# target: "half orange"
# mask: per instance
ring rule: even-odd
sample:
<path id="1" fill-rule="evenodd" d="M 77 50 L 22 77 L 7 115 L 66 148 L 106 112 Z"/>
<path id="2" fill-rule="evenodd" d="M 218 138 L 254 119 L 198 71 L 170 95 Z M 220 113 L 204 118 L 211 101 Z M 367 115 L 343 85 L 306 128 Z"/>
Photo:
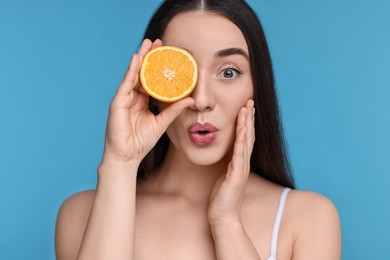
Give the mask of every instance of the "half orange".
<path id="1" fill-rule="evenodd" d="M 191 54 L 182 48 L 171 46 L 161 46 L 148 52 L 143 59 L 140 71 L 140 80 L 143 87 L 149 95 L 158 100 L 165 102 L 174 102 L 189 96 L 194 89 L 198 78 L 198 69 L 196 61 Z"/>

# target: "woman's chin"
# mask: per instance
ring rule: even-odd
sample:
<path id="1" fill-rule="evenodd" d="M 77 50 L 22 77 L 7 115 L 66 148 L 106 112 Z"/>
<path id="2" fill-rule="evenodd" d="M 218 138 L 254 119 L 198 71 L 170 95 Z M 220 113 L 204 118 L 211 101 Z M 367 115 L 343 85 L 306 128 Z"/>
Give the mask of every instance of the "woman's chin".
<path id="1" fill-rule="evenodd" d="M 229 163 L 229 161 L 231 161 L 226 159 L 226 155 L 225 153 L 221 153 L 213 152 L 212 151 L 208 152 L 204 151 L 205 152 L 200 152 L 188 154 L 187 155 L 188 160 L 192 163 L 196 165 L 203 166 L 210 166 L 215 165 L 221 163 Z"/>

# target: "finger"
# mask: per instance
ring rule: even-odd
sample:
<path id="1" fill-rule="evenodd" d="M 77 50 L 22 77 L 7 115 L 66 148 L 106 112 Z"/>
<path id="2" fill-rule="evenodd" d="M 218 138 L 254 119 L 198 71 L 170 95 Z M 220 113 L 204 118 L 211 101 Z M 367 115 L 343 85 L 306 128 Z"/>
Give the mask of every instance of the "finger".
<path id="1" fill-rule="evenodd" d="M 149 96 L 149 95 L 145 90 L 143 87 L 143 86 L 140 81 L 139 77 L 139 73 L 138 73 L 135 79 L 134 85 L 139 93 L 141 93 L 147 96 Z"/>
<path id="2" fill-rule="evenodd" d="M 153 43 L 152 45 L 152 49 L 159 47 L 163 45 L 163 43 L 160 39 L 156 39 Z"/>
<path id="3" fill-rule="evenodd" d="M 139 92 L 147 96 L 149 96 L 149 95 L 145 90 L 142 85 L 143 84 L 139 84 L 137 90 Z"/>
<path id="4" fill-rule="evenodd" d="M 134 54 L 132 58 L 128 69 L 120 86 L 118 87 L 117 94 L 122 95 L 127 95 L 135 86 L 135 82 L 138 76 L 138 73 L 140 64 L 140 60 L 138 54 Z"/>
<path id="5" fill-rule="evenodd" d="M 252 109 L 254 104 L 253 100 L 248 100 L 245 106 L 240 110 L 237 121 L 236 132 L 236 139 L 235 148 L 238 147 L 235 151 L 234 158 L 232 158 L 232 162 L 234 162 L 235 168 L 235 172 L 244 180 L 246 180 L 249 174 L 250 170 L 250 158 L 253 148 L 254 129 L 253 124 L 253 111 Z M 246 129 L 245 139 L 241 140 L 241 136 L 239 136 L 239 133 L 243 127 Z M 243 149 L 242 154 L 240 154 L 240 147 Z M 239 144 L 242 140 L 242 146 Z M 237 162 L 239 157 L 241 161 Z"/>
<path id="6" fill-rule="evenodd" d="M 245 120 L 245 127 L 247 128 L 248 132 L 246 136 L 245 144 L 244 161 L 244 173 L 245 175 L 249 175 L 250 171 L 250 162 L 251 156 L 253 149 L 255 135 L 254 134 L 254 103 L 252 99 L 249 99 L 246 105 L 247 112 Z"/>
<path id="7" fill-rule="evenodd" d="M 241 133 L 246 124 L 247 111 L 247 107 L 242 107 L 239 112 L 236 125 L 236 138 L 233 149 L 233 154 L 231 166 L 232 168 L 234 164 L 235 171 L 236 170 L 244 164 L 239 163 L 238 158 L 244 156 L 244 148 L 246 140 L 246 138 L 242 140 L 242 133 Z"/>
<path id="8" fill-rule="evenodd" d="M 130 74 L 131 71 L 137 73 L 134 75 L 138 76 L 139 68 L 140 68 L 143 56 L 149 51 L 152 45 L 152 43 L 149 39 L 145 39 L 142 43 L 140 48 L 138 52 L 138 54 L 134 54 L 132 60 L 130 64 L 127 72 L 124 78 L 124 80 L 128 80 L 129 79 L 128 74 Z M 134 61 L 135 57 L 137 57 L 137 66 L 132 67 L 133 59 Z M 131 82 L 135 83 L 135 79 L 134 81 L 132 77 L 130 81 Z"/>
<path id="9" fill-rule="evenodd" d="M 138 53 L 142 60 L 143 58 L 146 54 L 148 52 L 151 50 L 153 44 L 151 40 L 149 39 L 145 39 L 142 43 Z"/>
<path id="10" fill-rule="evenodd" d="M 248 110 L 246 121 L 246 126 L 248 130 L 247 140 L 247 144 L 249 149 L 249 153 L 253 152 L 252 151 L 253 146 L 255 137 L 254 126 L 254 112 L 255 114 L 254 104 L 253 100 L 249 100 L 247 103 L 247 106 L 246 106 Z"/>
<path id="11" fill-rule="evenodd" d="M 247 129 L 246 127 L 242 127 L 238 132 L 234 145 L 234 147 L 230 170 L 228 172 L 226 178 L 232 183 L 234 183 L 240 185 L 246 183 L 246 177 L 247 175 L 245 171 L 245 167 L 246 141 Z"/>
<path id="12" fill-rule="evenodd" d="M 139 73 L 137 73 L 134 79 L 133 84 L 135 86 L 138 84 L 139 80 Z"/>
<path id="13" fill-rule="evenodd" d="M 156 116 L 157 123 L 161 132 L 161 133 L 165 132 L 169 125 L 174 121 L 177 116 L 179 116 L 184 109 L 193 105 L 195 101 L 194 100 L 193 98 L 188 97 L 186 98 L 171 104 L 165 109 Z"/>
<path id="14" fill-rule="evenodd" d="M 236 139 L 238 134 L 238 133 L 241 128 L 245 126 L 246 116 L 246 109 L 247 111 L 246 107 L 242 107 L 239 112 L 237 119 L 236 128 Z"/>
<path id="15" fill-rule="evenodd" d="M 242 172 L 242 158 L 244 155 L 246 138 L 243 137 L 245 136 L 247 131 L 245 126 L 247 114 L 247 109 L 246 107 L 242 107 L 239 112 L 237 121 L 236 130 L 236 139 L 234 143 L 233 152 L 232 163 L 232 167 L 236 170 L 240 169 Z"/>

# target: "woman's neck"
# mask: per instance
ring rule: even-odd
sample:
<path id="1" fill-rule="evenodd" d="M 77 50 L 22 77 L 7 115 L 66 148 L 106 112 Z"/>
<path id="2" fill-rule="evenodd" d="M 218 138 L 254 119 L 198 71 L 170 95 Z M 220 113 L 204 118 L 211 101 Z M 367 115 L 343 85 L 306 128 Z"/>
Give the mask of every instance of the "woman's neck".
<path id="1" fill-rule="evenodd" d="M 212 165 L 199 165 L 195 164 L 188 159 L 186 155 L 171 145 L 167 152 L 167 154 L 162 164 L 152 176 L 145 181 L 142 185 L 149 192 L 182 196 L 190 200 L 203 203 L 206 199 L 208 203 L 209 196 L 218 178 L 226 173 L 230 159 L 225 158 L 217 163 Z"/>

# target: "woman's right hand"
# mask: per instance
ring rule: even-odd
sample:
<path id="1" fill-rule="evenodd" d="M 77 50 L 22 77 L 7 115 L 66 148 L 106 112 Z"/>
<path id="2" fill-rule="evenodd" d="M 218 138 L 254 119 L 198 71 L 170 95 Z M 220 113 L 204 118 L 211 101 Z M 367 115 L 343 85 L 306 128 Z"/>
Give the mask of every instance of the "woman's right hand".
<path id="1" fill-rule="evenodd" d="M 161 40 L 157 40 L 152 43 L 149 39 L 143 41 L 138 54 L 134 54 L 127 72 L 114 97 L 110 105 L 109 113 L 106 131 L 104 152 L 102 164 L 107 160 L 118 162 L 132 162 L 138 165 L 146 155 L 153 147 L 176 117 L 187 107 L 191 106 L 194 102 L 192 98 L 187 98 L 174 103 L 169 106 L 157 115 L 154 115 L 149 109 L 148 105 L 149 97 L 143 90 L 139 80 L 139 72 L 142 60 L 146 53 L 152 49 L 162 45 Z"/>

